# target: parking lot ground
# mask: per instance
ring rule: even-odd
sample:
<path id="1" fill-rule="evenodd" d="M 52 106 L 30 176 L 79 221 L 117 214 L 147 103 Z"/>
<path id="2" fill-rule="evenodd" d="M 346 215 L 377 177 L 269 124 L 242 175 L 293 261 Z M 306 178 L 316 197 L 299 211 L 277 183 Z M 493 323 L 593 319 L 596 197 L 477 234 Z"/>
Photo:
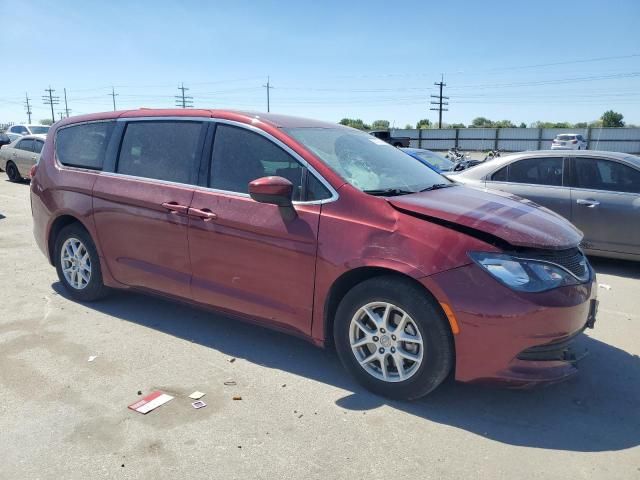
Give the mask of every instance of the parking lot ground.
<path id="1" fill-rule="evenodd" d="M 269 479 L 405 478 L 424 479 L 640 479 L 640 265 L 599 259 L 593 262 L 601 283 L 611 287 L 599 289 L 601 304 L 596 328 L 580 338 L 578 347 L 590 350 L 576 377 L 566 383 L 528 392 L 449 383 L 427 398 L 413 402 L 388 401 L 362 390 L 343 371 L 335 355 L 300 340 L 205 311 L 138 293 L 116 292 L 104 301 L 85 305 L 66 297 L 53 270 L 35 245 L 32 235 L 28 184 L 10 184 L 0 179 L 0 289 L 3 298 L 0 319 L 0 479 L 180 478 Z M 156 388 L 177 397 L 145 416 L 126 407 Z M 197 389 L 205 393 L 206 407 L 195 411 L 186 396 Z"/>

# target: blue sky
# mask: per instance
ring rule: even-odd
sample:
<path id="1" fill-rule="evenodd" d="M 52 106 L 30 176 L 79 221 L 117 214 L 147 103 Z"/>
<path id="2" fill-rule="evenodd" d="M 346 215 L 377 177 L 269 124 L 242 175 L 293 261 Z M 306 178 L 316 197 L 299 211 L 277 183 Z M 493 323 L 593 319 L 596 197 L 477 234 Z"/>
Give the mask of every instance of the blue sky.
<path id="1" fill-rule="evenodd" d="M 71 115 L 112 109 L 110 91 L 115 85 L 117 108 L 172 107 L 181 81 L 189 88 L 196 107 L 224 107 L 266 111 L 266 77 L 272 78 L 271 111 L 334 121 L 347 116 L 366 120 L 387 119 L 400 128 L 421 118 L 437 119 L 437 112 L 429 111 L 429 96 L 436 93 L 435 83 L 443 72 L 451 105 L 444 121 L 470 123 L 476 116 L 530 123 L 537 120 L 576 122 L 594 120 L 609 108 L 623 113 L 627 122 L 640 124 L 640 0 L 627 0 L 605 3 L 588 0 L 556 2 L 478 1 L 420 2 L 358 1 L 187 1 L 93 2 L 0 0 L 0 11 L 12 13 L 3 17 L 0 40 L 5 49 L 0 94 L 0 122 L 26 120 L 23 104 L 25 92 L 32 98 L 34 120 L 50 117 L 50 108 L 42 104 L 43 90 L 50 85 L 61 98 L 66 87 Z"/>

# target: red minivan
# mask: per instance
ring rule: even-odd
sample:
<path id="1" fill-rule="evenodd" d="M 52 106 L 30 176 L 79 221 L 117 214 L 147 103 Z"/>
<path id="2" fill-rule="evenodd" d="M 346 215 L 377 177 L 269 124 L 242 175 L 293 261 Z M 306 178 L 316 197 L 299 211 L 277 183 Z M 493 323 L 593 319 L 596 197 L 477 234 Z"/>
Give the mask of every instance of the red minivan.
<path id="1" fill-rule="evenodd" d="M 80 301 L 96 301 L 113 288 L 148 291 L 200 305 L 301 336 L 319 346 L 334 345 L 347 371 L 372 391 L 394 398 L 417 398 L 430 392 L 449 376 L 464 382 L 500 383 L 520 387 L 563 380 L 577 371 L 569 345 L 573 338 L 594 323 L 597 304 L 594 272 L 580 249 L 581 233 L 563 218 L 527 200 L 499 192 L 478 190 L 453 183 L 403 152 L 366 133 L 338 125 L 287 116 L 215 110 L 158 110 L 142 109 L 69 118 L 56 123 L 49 132 L 39 165 L 32 170 L 31 197 L 35 239 L 71 296 Z"/>

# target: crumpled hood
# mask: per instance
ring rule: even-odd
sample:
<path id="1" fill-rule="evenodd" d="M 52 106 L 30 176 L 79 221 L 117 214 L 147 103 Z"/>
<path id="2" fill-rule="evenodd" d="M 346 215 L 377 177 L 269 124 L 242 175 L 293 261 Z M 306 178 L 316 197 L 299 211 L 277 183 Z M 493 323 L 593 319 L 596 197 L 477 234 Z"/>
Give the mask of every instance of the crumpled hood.
<path id="1" fill-rule="evenodd" d="M 582 233 L 567 220 L 559 215 L 530 201 L 508 193 L 492 190 L 485 190 L 459 185 L 458 186 L 431 191 L 388 198 L 389 203 L 398 210 L 416 214 L 430 219 L 460 226 L 497 237 L 513 246 L 554 249 L 562 249 L 576 247 L 582 239 Z"/>

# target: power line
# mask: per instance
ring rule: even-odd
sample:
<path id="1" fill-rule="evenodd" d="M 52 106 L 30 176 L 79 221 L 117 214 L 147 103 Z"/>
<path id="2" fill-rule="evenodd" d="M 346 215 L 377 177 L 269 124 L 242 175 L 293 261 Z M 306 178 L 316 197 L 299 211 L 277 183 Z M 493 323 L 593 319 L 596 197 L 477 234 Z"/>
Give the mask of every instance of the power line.
<path id="1" fill-rule="evenodd" d="M 25 94 L 25 106 L 26 112 L 28 116 L 28 123 L 31 124 L 31 118 L 32 112 L 30 102 L 30 100 L 26 91 Z"/>
<path id="2" fill-rule="evenodd" d="M 181 83 L 181 86 L 177 88 L 181 91 L 181 95 L 175 96 L 176 102 L 176 106 L 184 108 L 193 108 L 193 97 L 185 95 L 185 91 L 189 90 L 189 88 L 185 87 L 183 83 Z"/>
<path id="3" fill-rule="evenodd" d="M 50 105 L 51 109 L 51 114 L 52 122 L 56 123 L 55 122 L 54 105 L 59 104 L 59 96 L 53 96 L 54 89 L 50 87 L 44 91 L 48 93 L 48 96 L 43 96 L 42 98 L 44 105 Z"/>
<path id="4" fill-rule="evenodd" d="M 267 96 L 267 112 L 270 112 L 270 90 L 274 88 L 274 87 L 270 85 L 270 79 L 268 75 L 266 85 L 264 85 L 262 86 L 266 88 Z"/>
<path id="5" fill-rule="evenodd" d="M 443 80 L 443 73 L 441 76 L 441 82 L 435 82 L 434 85 L 439 86 L 439 95 L 431 95 L 431 98 L 438 98 L 438 101 L 431 101 L 430 104 L 439 106 L 436 108 L 430 108 L 430 110 L 435 110 L 439 111 L 439 127 L 437 128 L 442 128 L 442 111 L 448 111 L 448 108 L 444 108 L 445 105 L 448 105 L 448 102 L 443 102 L 443 100 L 447 100 L 450 98 L 443 96 L 443 87 L 447 85 Z"/>

